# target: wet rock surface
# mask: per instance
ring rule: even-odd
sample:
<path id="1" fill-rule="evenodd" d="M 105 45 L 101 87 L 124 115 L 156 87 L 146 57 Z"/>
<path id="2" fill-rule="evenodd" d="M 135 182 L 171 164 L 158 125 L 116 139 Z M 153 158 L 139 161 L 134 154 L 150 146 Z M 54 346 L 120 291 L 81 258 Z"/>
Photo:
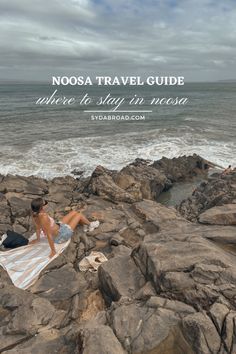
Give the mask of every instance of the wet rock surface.
<path id="1" fill-rule="evenodd" d="M 89 219 L 98 218 L 102 225 L 89 234 L 84 233 L 82 227 L 78 227 L 67 249 L 44 269 L 36 283 L 27 290 L 15 288 L 4 269 L 0 268 L 0 353 L 80 353 L 119 354 L 128 353 L 141 354 L 195 354 L 236 353 L 236 245 L 234 216 L 236 175 L 232 174 L 222 177 L 218 175 L 199 185 L 189 200 L 185 200 L 176 208 L 169 208 L 156 202 L 157 196 L 176 182 L 196 176 L 204 176 L 209 163 L 196 155 L 170 160 L 164 158 L 153 163 L 140 159 L 119 171 L 110 171 L 99 165 L 90 178 L 59 178 L 49 181 L 34 177 L 0 176 L 0 233 L 12 228 L 28 237 L 34 232 L 28 209 L 33 198 L 41 196 L 48 200 L 48 211 L 57 220 L 71 210 L 82 210 Z M 109 260 L 100 266 L 98 272 L 80 272 L 78 263 L 93 250 L 103 252 Z"/>

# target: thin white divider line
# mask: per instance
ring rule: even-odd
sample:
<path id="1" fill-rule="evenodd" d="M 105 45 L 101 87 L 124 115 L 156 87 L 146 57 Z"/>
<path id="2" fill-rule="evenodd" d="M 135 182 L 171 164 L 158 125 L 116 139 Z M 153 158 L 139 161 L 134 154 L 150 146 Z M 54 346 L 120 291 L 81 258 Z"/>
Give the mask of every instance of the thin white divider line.
<path id="1" fill-rule="evenodd" d="M 152 112 L 150 113 L 154 112 L 152 110 L 140 111 L 123 111 L 119 110 L 115 111 L 100 111 L 88 110 L 84 110 L 84 112 L 97 113 L 126 113 L 124 112 L 129 113 L 147 113 Z"/>

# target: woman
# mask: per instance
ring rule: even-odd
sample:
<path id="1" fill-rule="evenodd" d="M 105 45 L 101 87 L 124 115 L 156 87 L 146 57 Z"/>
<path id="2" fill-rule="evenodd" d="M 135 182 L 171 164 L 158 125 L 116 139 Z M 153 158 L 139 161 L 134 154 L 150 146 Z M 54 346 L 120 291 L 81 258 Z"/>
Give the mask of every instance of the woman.
<path id="1" fill-rule="evenodd" d="M 99 221 L 90 222 L 84 215 L 75 211 L 72 211 L 62 218 L 61 222 L 56 222 L 45 212 L 45 207 L 48 203 L 41 198 L 35 198 L 31 203 L 32 216 L 36 226 L 36 231 L 37 239 L 30 242 L 32 244 L 40 241 L 40 234 L 42 230 L 47 237 L 51 250 L 49 257 L 52 258 L 56 253 L 55 247 L 54 243 L 61 243 L 65 242 L 71 238 L 75 229 L 79 224 L 84 226 L 85 231 L 92 231 L 99 226 Z"/>

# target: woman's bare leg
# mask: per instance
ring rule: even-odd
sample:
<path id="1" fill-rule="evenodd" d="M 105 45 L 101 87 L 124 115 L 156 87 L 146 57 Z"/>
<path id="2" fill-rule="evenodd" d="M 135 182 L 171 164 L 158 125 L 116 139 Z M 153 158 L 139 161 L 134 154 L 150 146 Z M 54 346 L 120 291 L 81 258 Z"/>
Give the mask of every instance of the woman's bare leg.
<path id="1" fill-rule="evenodd" d="M 83 214 L 79 213 L 78 213 L 80 216 L 81 217 L 79 223 L 81 225 L 89 225 L 90 223 L 90 222 Z"/>
<path id="2" fill-rule="evenodd" d="M 77 215 L 80 215 L 81 220 L 80 223 L 82 225 L 86 225 L 84 224 L 89 225 L 90 223 L 90 222 L 83 214 L 76 211 L 72 211 L 70 212 L 65 216 L 61 219 L 61 222 L 67 224 Z"/>
<path id="3" fill-rule="evenodd" d="M 68 224 L 73 217 L 77 214 L 79 214 L 75 211 L 73 210 L 70 212 L 61 219 L 61 222 L 67 224 Z"/>
<path id="4" fill-rule="evenodd" d="M 84 225 L 89 225 L 90 223 L 90 222 L 84 215 L 79 213 L 75 211 L 74 211 L 72 212 L 71 212 L 63 218 L 61 219 L 62 223 L 68 224 L 74 231 L 77 226 L 79 225 L 77 224 Z"/>

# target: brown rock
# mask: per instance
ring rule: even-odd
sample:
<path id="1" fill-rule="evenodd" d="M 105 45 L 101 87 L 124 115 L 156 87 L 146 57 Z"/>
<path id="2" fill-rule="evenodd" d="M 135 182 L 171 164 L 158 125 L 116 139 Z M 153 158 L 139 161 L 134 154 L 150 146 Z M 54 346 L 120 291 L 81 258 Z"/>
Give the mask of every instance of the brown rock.
<path id="1" fill-rule="evenodd" d="M 145 279 L 140 271 L 136 266 L 134 262 L 130 256 L 120 256 L 111 259 L 100 266 L 98 270 L 99 284 L 101 291 L 105 297 L 108 302 L 114 301 L 118 301 L 122 296 L 126 296 L 130 297 L 134 296 L 137 291 L 146 283 Z"/>
<path id="2" fill-rule="evenodd" d="M 183 156 L 171 159 L 164 157 L 161 159 L 154 162 L 152 166 L 157 169 L 158 169 L 167 176 L 167 178 L 174 182 L 187 179 L 196 175 L 199 174 L 205 173 L 212 164 L 198 155 L 194 154 L 191 156 Z"/>
<path id="3" fill-rule="evenodd" d="M 190 354 L 194 354 L 190 347 L 186 342 L 178 327 L 179 320 L 172 311 L 149 308 L 143 306 L 139 306 L 135 304 L 131 304 L 129 305 L 123 305 L 114 310 L 111 315 L 112 326 L 116 336 L 122 344 L 125 349 L 130 353 L 154 353 L 161 354 L 166 353 L 181 354 L 185 353 Z"/>
<path id="4" fill-rule="evenodd" d="M 93 173 L 85 190 L 86 191 L 93 194 L 97 195 L 109 200 L 119 202 L 117 201 L 122 201 L 126 202 L 131 203 L 137 200 L 137 199 L 132 196 L 132 195 L 121 188 L 114 182 L 112 178 L 111 173 L 109 170 L 107 170 L 101 166 L 98 166 Z"/>
<path id="5" fill-rule="evenodd" d="M 31 353 L 37 354 L 48 353 L 53 354 L 51 353 L 64 354 L 74 354 L 77 349 L 76 342 L 69 341 L 64 334 L 59 331 L 55 329 L 50 329 L 43 332 L 33 337 L 28 339 L 25 343 L 20 344 L 15 348 L 3 352 L 10 354 L 33 354 Z"/>
<path id="6" fill-rule="evenodd" d="M 62 267 L 58 269 L 53 270 L 47 273 L 42 275 L 32 287 L 31 285 L 30 291 L 35 294 L 40 294 L 40 296 L 45 298 L 51 301 L 56 304 L 58 308 L 62 309 L 66 309 L 68 305 L 68 301 L 76 294 L 86 290 L 87 285 L 82 274 L 76 272 L 70 264 L 67 264 Z"/>
<path id="7" fill-rule="evenodd" d="M 110 327 L 102 325 L 98 327 L 88 327 L 80 331 L 80 341 L 82 342 L 81 349 L 84 354 L 98 353 L 105 354 L 124 354 L 126 353 Z"/>
<path id="8" fill-rule="evenodd" d="M 199 313 L 192 314 L 185 317 L 182 322 L 184 335 L 193 348 L 195 353 L 200 354 L 207 354 L 218 353 L 220 349 L 221 345 L 221 340 L 219 335 L 214 325 L 207 315 L 199 312 Z"/>
<path id="9" fill-rule="evenodd" d="M 200 223 L 206 224 L 225 225 L 236 225 L 236 204 L 225 204 L 227 205 L 213 207 L 204 212 L 200 214 L 198 219 Z"/>
<path id="10" fill-rule="evenodd" d="M 29 215 L 30 211 L 30 204 L 29 200 L 19 197 L 13 196 L 7 199 L 11 208 L 11 210 L 13 217 L 25 217 Z"/>

